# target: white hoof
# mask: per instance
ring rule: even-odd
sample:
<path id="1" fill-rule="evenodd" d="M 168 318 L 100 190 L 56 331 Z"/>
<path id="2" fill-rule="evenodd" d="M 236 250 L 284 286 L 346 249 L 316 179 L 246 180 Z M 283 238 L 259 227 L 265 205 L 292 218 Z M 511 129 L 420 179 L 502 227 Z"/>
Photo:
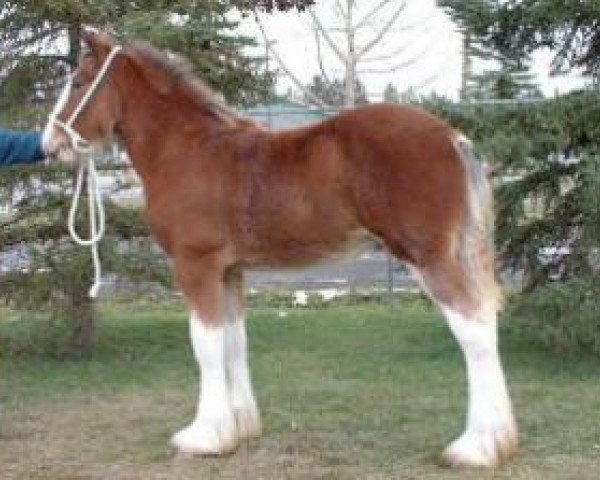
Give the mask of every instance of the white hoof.
<path id="1" fill-rule="evenodd" d="M 228 420 L 200 420 L 196 421 L 187 427 L 181 430 L 173 436 L 171 442 L 180 452 L 189 454 L 212 455 L 224 455 L 233 452 L 237 445 L 237 439 L 235 423 L 232 418 Z"/>
<path id="2" fill-rule="evenodd" d="M 491 429 L 486 431 L 474 432 L 466 432 L 448 446 L 443 455 L 443 463 L 451 467 L 495 467 L 499 465 L 514 454 L 517 450 L 518 443 L 517 438 L 516 428 L 510 427 L 511 428 Z"/>
<path id="3" fill-rule="evenodd" d="M 238 438 L 243 439 L 254 438 L 260 436 L 262 432 L 262 425 L 259 411 L 254 402 L 250 405 L 245 407 L 234 408 L 234 413 L 236 421 Z"/>

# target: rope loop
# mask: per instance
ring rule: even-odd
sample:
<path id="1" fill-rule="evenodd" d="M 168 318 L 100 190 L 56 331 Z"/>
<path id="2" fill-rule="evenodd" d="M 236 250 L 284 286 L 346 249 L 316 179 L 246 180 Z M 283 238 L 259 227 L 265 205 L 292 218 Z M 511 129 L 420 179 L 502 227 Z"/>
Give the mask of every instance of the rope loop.
<path id="1" fill-rule="evenodd" d="M 90 151 L 80 158 L 80 164 L 78 172 L 67 224 L 69 232 L 73 241 L 79 245 L 91 247 L 92 257 L 94 269 L 94 282 L 87 294 L 92 298 L 96 298 L 101 284 L 101 266 L 98 249 L 98 244 L 104 236 L 105 230 L 105 211 L 98 182 L 98 176 L 93 155 Z M 84 238 L 76 231 L 76 218 L 80 203 L 84 180 L 87 173 L 87 186 L 88 208 L 89 219 L 90 225 L 89 230 L 89 238 Z"/>

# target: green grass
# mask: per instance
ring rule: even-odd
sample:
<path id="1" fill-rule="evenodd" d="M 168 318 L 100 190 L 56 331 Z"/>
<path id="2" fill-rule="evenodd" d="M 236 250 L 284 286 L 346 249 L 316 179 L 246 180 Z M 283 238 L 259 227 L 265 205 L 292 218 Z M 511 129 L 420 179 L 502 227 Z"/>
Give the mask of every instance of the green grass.
<path id="1" fill-rule="evenodd" d="M 252 310 L 249 322 L 252 367 L 255 389 L 262 411 L 265 430 L 263 437 L 241 445 L 237 453 L 225 458 L 178 458 L 168 445 L 169 436 L 193 417 L 198 377 L 187 337 L 187 315 L 178 307 L 105 306 L 92 361 L 61 362 L 38 359 L 2 359 L 0 365 L 0 479 L 202 479 L 209 478 L 254 479 L 481 479 L 598 479 L 600 468 L 600 363 L 597 358 L 553 355 L 531 347 L 511 333 L 502 337 L 503 357 L 521 431 L 521 453 L 508 465 L 494 472 L 470 471 L 455 472 L 435 466 L 438 453 L 461 429 L 466 404 L 464 370 L 459 352 L 437 313 L 418 307 L 390 311 L 377 305 L 316 310 L 286 310 L 288 316 L 281 318 L 278 310 Z"/>

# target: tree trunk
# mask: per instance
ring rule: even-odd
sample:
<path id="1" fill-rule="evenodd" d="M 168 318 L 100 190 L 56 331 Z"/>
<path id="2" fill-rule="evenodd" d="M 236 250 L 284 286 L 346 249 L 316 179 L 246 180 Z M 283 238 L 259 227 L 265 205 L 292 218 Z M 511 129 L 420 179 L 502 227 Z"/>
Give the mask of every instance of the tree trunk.
<path id="1" fill-rule="evenodd" d="M 89 287 L 92 281 L 91 269 L 92 265 L 85 262 L 85 275 L 79 275 L 73 271 L 68 295 L 70 296 L 67 313 L 72 323 L 72 335 L 68 347 L 68 353 L 70 357 L 79 358 L 90 358 L 93 344 L 93 336 L 95 328 L 95 314 L 94 301 L 89 295 Z M 92 200 L 86 196 L 86 201 L 81 206 L 84 212 L 88 211 L 88 203 Z M 87 191 L 87 178 L 84 177 L 82 185 L 82 191 Z M 75 172 L 72 181 L 74 191 L 77 179 L 77 174 Z M 84 216 L 84 222 L 90 217 Z M 87 255 L 82 252 L 81 255 Z"/>
<path id="2" fill-rule="evenodd" d="M 353 16 L 354 0 L 347 0 L 347 7 L 346 24 L 345 28 L 347 37 L 347 46 L 348 52 L 346 64 L 345 87 L 345 105 L 348 109 L 354 107 L 356 103 L 355 93 L 356 73 L 356 63 L 357 65 L 355 42 L 355 34 L 353 22 Z"/>
<path id="3" fill-rule="evenodd" d="M 67 55 L 69 66 L 73 69 L 76 65 L 79 57 L 81 40 L 81 26 L 79 23 L 69 24 L 68 30 L 69 48 Z"/>
<path id="4" fill-rule="evenodd" d="M 73 323 L 73 330 L 68 350 L 69 356 L 80 359 L 90 357 L 92 350 L 95 327 L 95 311 L 93 299 L 89 298 L 85 289 L 80 294 L 73 297 L 69 314 Z"/>
<path id="5" fill-rule="evenodd" d="M 460 96 L 461 100 L 468 100 L 470 95 L 469 94 L 469 83 L 471 79 L 472 75 L 471 45 L 471 38 L 469 33 L 465 31 L 463 39 L 462 75 L 461 80 L 461 85 Z"/>

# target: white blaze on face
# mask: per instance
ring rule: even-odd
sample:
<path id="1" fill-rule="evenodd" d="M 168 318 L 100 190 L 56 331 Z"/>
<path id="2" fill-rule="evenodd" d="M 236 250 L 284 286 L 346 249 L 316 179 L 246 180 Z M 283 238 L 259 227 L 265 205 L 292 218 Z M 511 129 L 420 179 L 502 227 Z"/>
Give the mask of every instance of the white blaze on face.
<path id="1" fill-rule="evenodd" d="M 71 147 L 69 138 L 61 128 L 56 125 L 55 121 L 66 105 L 71 93 L 72 78 L 70 75 L 52 111 L 49 116 L 48 122 L 42 135 L 42 146 L 44 151 L 49 155 L 58 157 L 60 160 L 71 161 L 74 159 L 74 153 Z"/>

